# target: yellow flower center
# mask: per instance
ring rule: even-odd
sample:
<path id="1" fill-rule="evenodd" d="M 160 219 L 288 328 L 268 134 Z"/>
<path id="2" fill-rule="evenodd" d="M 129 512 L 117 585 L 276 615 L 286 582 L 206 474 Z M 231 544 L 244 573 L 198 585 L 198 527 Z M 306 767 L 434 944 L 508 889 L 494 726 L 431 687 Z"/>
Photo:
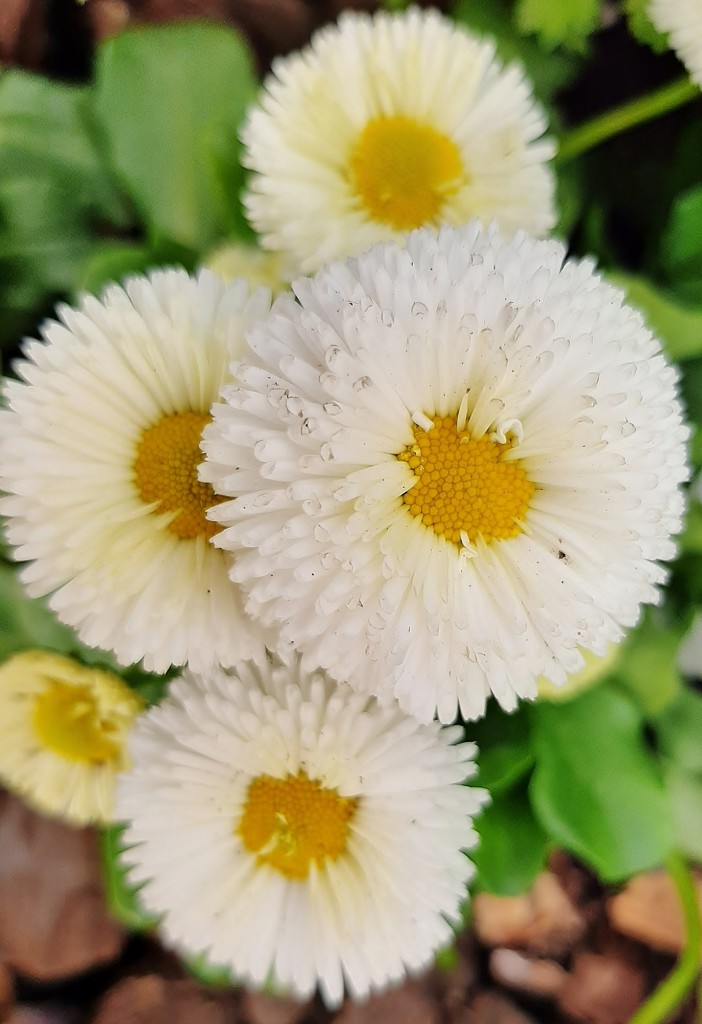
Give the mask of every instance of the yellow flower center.
<path id="1" fill-rule="evenodd" d="M 74 684 L 47 677 L 45 689 L 33 699 L 32 723 L 36 737 L 44 748 L 71 762 L 97 764 L 111 762 L 121 756 L 129 727 L 143 705 L 141 699 L 116 678 L 98 670 L 82 669 L 79 665 L 76 671 L 90 676 L 93 684 Z"/>
<path id="2" fill-rule="evenodd" d="M 443 202 L 457 190 L 465 176 L 460 153 L 455 143 L 448 137 L 432 127 L 405 116 L 397 115 L 376 118 L 368 123 L 362 132 L 351 155 L 351 177 L 356 190 L 369 217 L 396 230 L 407 231 L 438 219 Z"/>
<path id="3" fill-rule="evenodd" d="M 242 818 L 236 830 L 247 850 L 257 855 L 258 862 L 267 864 L 289 879 L 304 880 L 307 876 L 312 862 L 319 864 L 327 858 L 335 859 L 342 855 L 346 847 L 349 824 L 357 808 L 358 799 L 340 797 L 335 790 L 325 789 L 303 772 L 280 779 L 265 775 L 257 776 L 249 786 Z"/>
<path id="4" fill-rule="evenodd" d="M 399 454 L 398 458 L 407 463 L 417 481 L 402 497 L 410 512 L 436 533 L 457 544 L 467 539 L 473 544 L 480 535 L 487 542 L 515 537 L 521 532 L 521 525 L 535 488 L 517 461 L 505 461 L 504 456 L 511 446 L 492 441 L 486 435 L 479 438 L 472 437 L 467 429 L 459 430 L 455 417 L 434 416 L 431 429 L 413 428 L 415 442 Z"/>
<path id="5" fill-rule="evenodd" d="M 206 414 L 187 412 L 164 416 L 153 426 L 144 431 L 139 442 L 134 467 L 135 483 L 140 496 L 146 504 L 158 503 L 157 513 L 171 512 L 177 513 L 167 528 L 180 539 L 189 540 L 203 535 L 210 540 L 222 527 L 208 520 L 205 515 L 207 509 L 226 499 L 216 496 L 210 484 L 198 480 L 197 471 L 204 458 L 199 446 L 203 430 L 212 418 Z"/>

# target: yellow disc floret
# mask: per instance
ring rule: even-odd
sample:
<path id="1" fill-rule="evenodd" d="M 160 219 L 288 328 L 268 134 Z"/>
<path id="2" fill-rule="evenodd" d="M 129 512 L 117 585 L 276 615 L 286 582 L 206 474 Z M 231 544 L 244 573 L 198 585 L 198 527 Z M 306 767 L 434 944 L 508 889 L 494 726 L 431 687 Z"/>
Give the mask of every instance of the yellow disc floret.
<path id="1" fill-rule="evenodd" d="M 247 850 L 257 855 L 257 860 L 270 866 L 289 879 L 304 880 L 308 875 L 312 861 L 319 865 L 326 859 L 336 859 L 345 852 L 349 824 L 356 810 L 358 800 L 339 796 L 335 790 L 325 788 L 301 772 L 284 778 L 276 778 L 266 775 L 257 776 L 249 785 L 243 814 L 236 830 Z"/>
<path id="2" fill-rule="evenodd" d="M 457 544 L 465 543 L 465 537 L 473 544 L 479 536 L 487 542 L 515 537 L 521 532 L 521 525 L 535 488 L 517 461 L 507 461 L 504 457 L 510 446 L 493 441 L 486 435 L 474 439 L 468 430 L 458 430 L 456 417 L 434 416 L 431 429 L 414 426 L 415 442 L 399 454 L 398 458 L 407 463 L 417 481 L 402 497 L 408 511 L 436 533 Z"/>
<path id="3" fill-rule="evenodd" d="M 224 499 L 217 498 L 210 484 L 198 481 L 197 470 L 204 457 L 199 447 L 203 429 L 211 420 L 210 415 L 190 412 L 166 415 L 154 425 L 144 431 L 140 439 L 134 464 L 134 479 L 140 497 L 147 504 L 158 502 L 157 513 L 171 512 L 177 513 L 168 526 L 169 530 L 181 539 L 188 540 L 202 535 L 209 539 L 221 529 L 220 525 L 206 520 L 206 510 Z"/>
<path id="4" fill-rule="evenodd" d="M 378 117 L 366 125 L 353 150 L 350 163 L 352 183 L 369 218 L 397 230 L 407 231 L 438 220 L 443 203 L 459 188 L 465 178 L 461 155 L 455 143 L 447 136 L 432 127 L 404 115 Z"/>
<path id="5" fill-rule="evenodd" d="M 87 668 L 55 655 L 47 654 L 33 665 L 35 670 L 39 669 L 41 686 L 33 701 L 31 724 L 36 739 L 43 748 L 70 762 L 95 765 L 111 762 L 121 758 L 127 734 L 136 716 L 144 706 L 142 700 L 116 676 L 100 670 Z"/>

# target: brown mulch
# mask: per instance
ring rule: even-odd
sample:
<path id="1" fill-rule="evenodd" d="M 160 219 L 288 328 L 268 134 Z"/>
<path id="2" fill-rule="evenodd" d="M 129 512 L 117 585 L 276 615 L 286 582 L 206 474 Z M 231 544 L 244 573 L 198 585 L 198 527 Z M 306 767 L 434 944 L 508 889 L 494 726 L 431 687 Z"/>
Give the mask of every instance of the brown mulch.
<path id="1" fill-rule="evenodd" d="M 128 937 L 106 914 L 102 896 L 96 833 L 89 829 L 75 830 L 44 819 L 7 794 L 0 794 L 0 1021 L 4 1024 L 538 1024 L 624 1024 L 671 968 L 683 942 L 682 919 L 672 887 L 663 871 L 640 875 L 621 891 L 607 890 L 575 860 L 558 852 L 528 893 L 510 899 L 481 894 L 473 900 L 473 926 L 457 943 L 455 962 L 448 968 L 437 968 L 362 1004 L 346 1003 L 335 1013 L 316 1000 L 304 1003 L 243 990 L 206 988 L 190 978 L 177 958 L 162 948 L 155 936 Z M 693 1024 L 696 1015 L 692 997 L 671 1024 Z"/>

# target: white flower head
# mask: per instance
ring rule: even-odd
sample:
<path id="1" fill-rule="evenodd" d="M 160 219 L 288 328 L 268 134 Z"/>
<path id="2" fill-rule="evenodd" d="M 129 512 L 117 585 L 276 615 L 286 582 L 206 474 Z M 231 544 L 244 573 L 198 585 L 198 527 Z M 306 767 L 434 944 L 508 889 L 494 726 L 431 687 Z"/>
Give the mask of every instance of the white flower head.
<path id="1" fill-rule="evenodd" d="M 507 709 L 520 697 L 533 697 L 541 674 L 558 684 L 583 667 L 582 648 L 601 655 L 637 620 L 641 602 L 655 602 L 666 573 L 657 561 L 674 556 L 670 535 L 681 528 L 686 433 L 677 392 L 677 375 L 637 313 L 583 261 L 568 260 L 561 243 L 517 237 L 511 241 L 475 222 L 461 230 L 415 231 L 404 246 L 383 245 L 293 285 L 297 298 L 281 297 L 267 320 L 251 332 L 248 363 L 237 368 L 238 386 L 227 386 L 202 439 L 207 459 L 199 472 L 221 494 L 236 497 L 209 512 L 225 528 L 214 540 L 223 547 L 242 547 L 232 573 L 247 588 L 249 610 L 281 625 L 282 638 L 338 678 L 384 699 L 399 698 L 403 708 L 423 720 L 481 716 L 490 690 Z"/>
<path id="2" fill-rule="evenodd" d="M 228 556 L 210 545 L 216 527 L 205 519 L 206 508 L 217 500 L 210 487 L 197 481 L 201 434 L 232 360 L 243 347 L 243 330 L 268 309 L 269 297 L 263 290 L 250 298 L 244 281 L 226 288 L 209 270 L 192 279 L 185 271 L 162 271 L 109 287 L 101 299 L 85 297 L 77 310 L 64 305 L 58 310 L 62 322 L 50 321 L 43 328 L 44 340 L 25 342 L 25 359 L 14 364 L 19 380 L 7 379 L 4 385 L 6 408 L 0 412 L 0 488 L 9 494 L 0 501 L 0 513 L 7 517 L 7 537 L 17 559 L 29 563 L 20 574 L 30 596 L 52 595 L 49 603 L 62 621 L 76 628 L 85 644 L 112 649 L 123 664 L 143 659 L 146 669 L 163 673 L 173 664 L 229 664 L 258 653 L 262 640 L 244 613 L 240 595 L 227 577 Z"/>
<path id="3" fill-rule="evenodd" d="M 476 843 L 471 818 L 486 800 L 486 793 L 461 784 L 473 771 L 474 745 L 460 742 L 462 729 L 419 724 L 394 706 L 388 709 L 317 672 L 303 673 L 294 658 L 289 665 L 258 668 L 243 663 L 232 676 L 220 671 L 199 679 L 188 674 L 173 684 L 168 699 L 141 718 L 131 738 L 132 769 L 118 784 L 118 814 L 127 821 L 124 858 L 146 910 L 163 916 L 160 928 L 165 940 L 183 952 L 200 953 L 256 986 L 270 978 L 304 998 L 319 984 L 326 1003 L 339 1004 L 345 988 L 359 998 L 429 964 L 433 954 L 450 940 L 473 868 L 463 851 Z"/>
<path id="4" fill-rule="evenodd" d="M 42 813 L 53 816 L 73 825 L 106 824 L 112 821 L 116 776 L 127 768 L 126 740 L 129 732 L 144 703 L 118 676 L 100 669 L 84 666 L 66 657 L 38 649 L 15 655 L 0 667 L 0 720 L 2 724 L 2 742 L 0 746 L 0 782 Z"/>
<path id="5" fill-rule="evenodd" d="M 330 259 L 358 254 L 378 241 L 401 238 L 404 232 L 423 226 L 460 225 L 475 217 L 497 221 L 506 233 L 522 229 L 534 234 L 546 233 L 554 224 L 554 179 L 548 163 L 554 152 L 552 141 L 542 138 L 547 123 L 520 68 L 499 63 L 492 42 L 473 36 L 433 10 L 412 9 L 403 13 L 343 13 L 336 25 L 323 27 L 304 51 L 278 59 L 243 130 L 244 161 L 253 171 L 244 200 L 250 219 L 265 246 L 285 254 L 303 272 L 314 271 Z"/>
<path id="6" fill-rule="evenodd" d="M 650 19 L 659 32 L 669 34 L 670 44 L 686 67 L 692 80 L 702 89 L 702 5 L 699 0 L 651 0 L 648 10 Z"/>

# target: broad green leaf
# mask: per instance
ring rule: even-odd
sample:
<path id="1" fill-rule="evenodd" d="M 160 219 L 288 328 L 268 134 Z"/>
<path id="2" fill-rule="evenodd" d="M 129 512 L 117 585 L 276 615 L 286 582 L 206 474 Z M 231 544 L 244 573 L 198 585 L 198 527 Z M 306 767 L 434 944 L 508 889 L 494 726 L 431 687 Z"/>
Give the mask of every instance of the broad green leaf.
<path id="1" fill-rule="evenodd" d="M 673 764 L 668 764 L 663 771 L 671 805 L 676 839 L 676 848 L 683 854 L 702 864 L 702 775 L 690 773 Z"/>
<path id="2" fill-rule="evenodd" d="M 676 284 L 690 280 L 699 283 L 702 273 L 702 185 L 688 191 L 677 197 L 673 205 L 665 232 L 661 240 L 660 251 L 660 261 L 670 281 Z"/>
<path id="3" fill-rule="evenodd" d="M 667 707 L 655 720 L 653 724 L 657 734 L 661 748 L 667 757 L 682 769 L 698 774 L 702 777 L 702 696 L 685 687 L 680 693 L 675 702 Z"/>
<path id="4" fill-rule="evenodd" d="M 615 882 L 662 863 L 673 845 L 671 816 L 666 793 L 642 736 L 642 719 L 633 702 L 611 687 L 600 687 L 569 703 L 556 705 L 540 702 L 531 708 L 536 764 L 529 790 L 535 815 L 551 840 L 579 857 L 596 870 L 604 882 Z"/>
<path id="5" fill-rule="evenodd" d="M 122 838 L 125 826 L 113 825 L 102 830 L 100 834 L 100 851 L 106 904 L 109 912 L 122 924 L 131 931 L 149 931 L 157 925 L 158 919 L 146 912 L 140 905 L 138 896 L 139 888 L 128 881 L 127 872 L 120 859 L 124 849 Z"/>
<path id="6" fill-rule="evenodd" d="M 0 170 L 3 176 L 48 179 L 73 193 L 71 205 L 93 210 L 115 222 L 123 222 L 126 212 L 98 143 L 90 105 L 90 87 L 71 85 L 13 69 L 0 77 Z"/>
<path id="7" fill-rule="evenodd" d="M 526 786 L 520 786 L 514 789 L 496 796 L 475 821 L 475 825 L 480 837 L 479 845 L 470 855 L 476 867 L 478 887 L 497 895 L 512 896 L 526 891 L 545 864 L 550 840 L 532 813 Z"/>
<path id="8" fill-rule="evenodd" d="M 697 500 L 691 500 L 688 506 L 684 531 L 679 539 L 681 549 L 685 552 L 700 554 L 702 553 L 702 506 Z"/>
<path id="9" fill-rule="evenodd" d="M 648 46 L 657 53 L 662 53 L 669 49 L 669 45 L 666 36 L 658 31 L 653 25 L 648 15 L 650 0 L 624 0 L 624 9 L 631 34 L 640 42 Z"/>
<path id="10" fill-rule="evenodd" d="M 478 745 L 478 769 L 477 784 L 488 789 L 493 793 L 508 788 L 530 770 L 534 760 L 531 748 L 529 719 L 523 707 L 511 714 L 505 713 L 493 699 L 488 705 L 485 718 L 466 725 L 466 737 Z"/>
<path id="11" fill-rule="evenodd" d="M 523 66 L 533 85 L 535 93 L 543 100 L 547 100 L 564 87 L 578 74 L 579 62 L 573 55 L 560 52 L 545 53 L 537 43 L 519 35 L 510 22 L 509 8 L 500 0 L 486 4 L 478 0 L 458 0 L 453 9 L 453 18 L 475 33 L 492 38 L 495 42 L 497 54 L 504 63 L 518 62 Z"/>
<path id="12" fill-rule="evenodd" d="M 610 283 L 624 290 L 628 301 L 640 310 L 647 324 L 660 339 L 668 356 L 674 360 L 686 360 L 702 355 L 702 307 L 698 308 L 687 307 L 643 278 L 621 272 L 611 272 L 607 276 Z"/>
<path id="13" fill-rule="evenodd" d="M 120 282 L 131 274 L 141 274 L 160 267 L 183 266 L 191 272 L 197 263 L 194 252 L 187 248 L 164 240 L 150 244 L 132 244 L 113 241 L 100 242 L 81 268 L 77 276 L 76 289 L 81 292 L 99 293 L 110 282 Z"/>
<path id="14" fill-rule="evenodd" d="M 78 643 L 72 630 L 60 623 L 49 609 L 45 601 L 27 597 L 14 569 L 7 565 L 0 565 L 0 661 L 4 661 L 13 654 L 36 648 L 48 649 L 59 653 L 70 654 L 76 649 Z"/>
<path id="15" fill-rule="evenodd" d="M 682 638 L 689 624 L 686 619 L 680 619 L 673 625 L 662 624 L 655 614 L 649 611 L 639 626 L 631 632 L 625 641 L 614 674 L 617 680 L 630 692 L 647 716 L 652 717 L 657 715 L 678 698 L 682 688 L 682 678 L 677 666 L 678 652 Z"/>
<path id="16" fill-rule="evenodd" d="M 551 0 L 516 0 L 515 15 L 517 26 L 521 32 L 528 34 L 535 33 L 544 47 L 549 49 L 562 44 L 577 51 L 584 51 L 588 36 L 595 31 L 599 24 L 600 8 L 600 0 L 571 0 L 555 3 Z"/>
<path id="17" fill-rule="evenodd" d="M 257 91 L 251 55 L 242 38 L 233 29 L 213 24 L 190 22 L 127 31 L 102 44 L 98 55 L 96 77 L 96 106 L 114 167 L 137 206 L 152 236 L 158 233 L 199 251 L 225 233 L 228 227 L 219 211 L 211 148 L 236 136 L 246 108 Z"/>
<path id="18" fill-rule="evenodd" d="M 680 384 L 681 391 L 688 418 L 695 429 L 690 443 L 690 456 L 697 466 L 702 464 L 702 357 L 698 357 L 685 362 L 684 371 Z"/>

